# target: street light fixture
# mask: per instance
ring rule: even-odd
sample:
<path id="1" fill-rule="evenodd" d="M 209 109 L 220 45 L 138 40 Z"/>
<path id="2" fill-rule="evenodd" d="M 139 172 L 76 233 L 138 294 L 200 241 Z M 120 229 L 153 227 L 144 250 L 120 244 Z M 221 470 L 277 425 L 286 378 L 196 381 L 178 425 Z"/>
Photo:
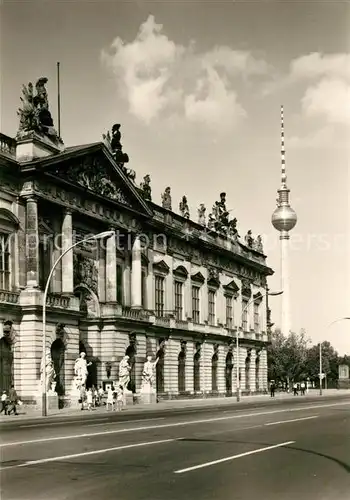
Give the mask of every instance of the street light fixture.
<path id="1" fill-rule="evenodd" d="M 323 371 L 322 362 L 322 346 L 323 342 L 320 342 L 319 347 L 319 377 L 320 383 L 319 394 L 321 397 L 323 393 L 322 386 L 322 369 Z M 327 330 L 334 324 L 338 322 L 346 320 L 350 320 L 350 317 L 343 317 L 342 318 L 338 318 L 338 319 L 333 321 L 327 326 Z"/>
<path id="2" fill-rule="evenodd" d="M 237 356 L 236 365 L 236 396 L 237 402 L 240 402 L 241 397 L 240 392 L 241 392 L 240 385 L 240 379 L 239 346 L 239 326 L 236 329 L 236 350 Z M 243 331 L 243 316 L 244 314 L 251 304 L 257 300 L 257 297 L 252 298 L 242 310 L 241 315 L 241 319 L 240 323 Z M 281 295 L 284 291 L 279 291 L 275 292 L 267 292 L 263 294 L 259 294 L 259 298 L 263 298 L 269 296 L 276 296 Z"/>
<path id="3" fill-rule="evenodd" d="M 55 269 L 64 256 L 75 247 L 88 241 L 107 238 L 112 236 L 116 233 L 111 230 L 103 232 L 97 234 L 81 240 L 68 247 L 58 258 L 54 263 L 47 279 L 43 297 L 43 303 L 42 320 L 43 324 L 42 343 L 42 357 L 43 361 L 42 378 L 42 416 L 47 416 L 47 403 L 46 380 L 46 304 L 49 285 Z"/>

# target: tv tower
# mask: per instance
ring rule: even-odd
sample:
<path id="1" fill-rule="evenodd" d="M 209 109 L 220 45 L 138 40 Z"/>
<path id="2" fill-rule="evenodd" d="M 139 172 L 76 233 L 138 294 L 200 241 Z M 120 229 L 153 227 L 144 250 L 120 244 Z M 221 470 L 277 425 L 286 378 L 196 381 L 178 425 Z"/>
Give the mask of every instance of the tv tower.
<path id="1" fill-rule="evenodd" d="M 281 297 L 282 301 L 281 320 L 281 330 L 283 334 L 288 335 L 291 329 L 289 275 L 289 261 L 288 257 L 289 243 L 289 231 L 293 229 L 297 222 L 297 216 L 295 212 L 291 207 L 289 203 L 289 195 L 290 191 L 287 186 L 287 181 L 285 159 L 284 124 L 284 109 L 281 105 L 281 186 L 278 191 L 277 206 L 272 215 L 272 224 L 280 233 L 281 270 L 281 289 L 283 293 Z"/>

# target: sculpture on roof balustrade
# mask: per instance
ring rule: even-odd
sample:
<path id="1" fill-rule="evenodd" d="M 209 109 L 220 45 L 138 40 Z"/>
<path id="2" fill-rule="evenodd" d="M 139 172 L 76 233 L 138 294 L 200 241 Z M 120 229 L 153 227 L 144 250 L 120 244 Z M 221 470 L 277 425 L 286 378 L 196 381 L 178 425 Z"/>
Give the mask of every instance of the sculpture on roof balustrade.
<path id="1" fill-rule="evenodd" d="M 205 217 L 206 208 L 204 204 L 203 203 L 199 205 L 198 212 L 198 223 L 201 225 L 205 226 L 206 224 L 206 215 Z"/>
<path id="2" fill-rule="evenodd" d="M 111 134 L 109 131 L 103 135 L 104 142 L 112 154 L 114 159 L 118 165 L 123 171 L 131 181 L 135 182 L 136 175 L 135 171 L 129 168 L 125 167 L 125 164 L 129 162 L 129 158 L 128 154 L 124 153 L 122 148 L 121 139 L 121 134 L 120 130 L 121 124 L 116 123 L 112 127 Z"/>
<path id="3" fill-rule="evenodd" d="M 212 207 L 212 211 L 209 215 L 208 224 L 208 228 L 215 231 L 220 234 L 223 234 L 233 240 L 237 240 L 239 236 L 237 229 L 237 220 L 236 218 L 229 220 L 229 211 L 226 207 L 226 193 L 222 192 L 224 193 L 220 193 L 220 201 L 216 201 Z"/>
<path id="4" fill-rule="evenodd" d="M 183 217 L 188 219 L 190 218 L 189 205 L 188 207 L 187 197 L 184 195 L 181 202 L 179 203 L 179 207 L 180 213 Z"/>
<path id="5" fill-rule="evenodd" d="M 162 195 L 162 207 L 168 210 L 172 210 L 172 205 L 171 192 L 171 188 L 169 187 L 167 187 Z"/>
<path id="6" fill-rule="evenodd" d="M 151 191 L 151 187 L 150 185 L 151 179 L 149 174 L 148 174 L 143 178 L 143 182 L 140 183 L 141 194 L 145 200 L 152 201 Z"/>
<path id="7" fill-rule="evenodd" d="M 37 80 L 35 87 L 35 94 L 32 82 L 22 86 L 21 108 L 17 112 L 20 119 L 17 135 L 17 139 L 23 139 L 35 134 L 46 137 L 56 144 L 63 144 L 62 139 L 58 136 L 57 132 L 54 128 L 53 120 L 49 109 L 48 94 L 45 86 L 48 81 L 47 77 L 42 77 Z"/>
<path id="8" fill-rule="evenodd" d="M 245 243 L 245 245 L 251 248 L 253 248 L 254 244 L 254 239 L 252 235 L 252 231 L 250 230 L 248 230 L 247 234 L 246 234 L 244 239 Z"/>
<path id="9" fill-rule="evenodd" d="M 258 235 L 254 243 L 254 249 L 258 252 L 262 253 L 264 252 L 263 248 L 263 244 L 261 235 Z"/>

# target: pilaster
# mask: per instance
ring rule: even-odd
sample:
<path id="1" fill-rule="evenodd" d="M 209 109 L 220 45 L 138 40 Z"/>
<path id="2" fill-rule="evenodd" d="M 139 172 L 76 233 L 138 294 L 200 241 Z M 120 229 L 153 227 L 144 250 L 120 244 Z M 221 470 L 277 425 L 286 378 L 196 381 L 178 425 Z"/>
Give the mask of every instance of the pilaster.
<path id="1" fill-rule="evenodd" d="M 131 273 L 131 307 L 135 309 L 142 309 L 142 273 L 141 250 L 141 243 L 140 239 L 137 235 L 133 244 L 132 250 Z"/>
<path id="2" fill-rule="evenodd" d="M 117 265 L 116 242 L 116 234 L 106 239 L 106 256 L 105 265 L 106 263 L 105 280 L 106 287 L 105 294 L 106 302 L 117 302 Z"/>
<path id="3" fill-rule="evenodd" d="M 69 250 L 62 258 L 62 293 L 73 294 L 74 289 L 73 280 L 73 250 Z M 62 227 L 62 253 L 72 246 L 73 242 L 73 233 L 72 216 L 72 212 L 66 209 L 63 214 Z"/>
<path id="4" fill-rule="evenodd" d="M 26 201 L 26 265 L 27 269 L 26 284 L 26 288 L 39 288 L 39 239 L 38 216 L 38 204 L 37 197 L 33 195 L 29 195 L 25 197 Z"/>
<path id="5" fill-rule="evenodd" d="M 194 393 L 194 346 L 193 342 L 188 341 L 186 347 L 186 356 L 185 379 L 185 386 L 186 392 Z"/>

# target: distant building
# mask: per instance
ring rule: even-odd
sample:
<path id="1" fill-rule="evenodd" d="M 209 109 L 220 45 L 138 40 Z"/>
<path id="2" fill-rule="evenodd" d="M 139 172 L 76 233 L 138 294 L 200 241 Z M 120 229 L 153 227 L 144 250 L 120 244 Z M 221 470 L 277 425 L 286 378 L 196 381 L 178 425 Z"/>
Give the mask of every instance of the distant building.
<path id="1" fill-rule="evenodd" d="M 78 245 L 66 254 L 52 276 L 47 301 L 47 348 L 55 370 L 56 392 L 69 402 L 74 375 L 74 360 L 84 351 L 90 364 L 87 385 L 99 385 L 108 380 L 117 381 L 119 362 L 126 353 L 130 356 L 132 390 L 139 392 L 142 368 L 147 354 L 159 359 L 156 369 L 156 385 L 158 398 L 198 397 L 202 395 L 232 395 L 236 387 L 235 330 L 242 325 L 240 337 L 240 378 L 243 393 L 267 390 L 267 306 L 266 301 L 267 277 L 274 272 L 267 266 L 260 237 L 252 238 L 250 231 L 243 242 L 237 234 L 236 219 L 229 220 L 224 192 L 205 221 L 205 207 L 201 205 L 194 217 L 190 217 L 186 196 L 181 201 L 178 215 L 173 209 L 170 188 L 165 189 L 160 206 L 151 201 L 150 177 L 146 176 L 139 187 L 135 181 L 135 173 L 126 167 L 129 159 L 121 147 L 119 125 L 99 143 L 66 148 L 53 128 L 45 87 L 41 78 L 36 87 L 36 97 L 31 87 L 24 88 L 23 108 L 20 112 L 20 129 L 15 139 L 0 134 L 0 335 L 0 389 L 7 389 L 12 382 L 23 401 L 39 401 L 42 348 L 42 308 L 44 287 L 54 261 L 71 245 L 91 235 L 113 229 L 115 236 Z M 242 311 L 251 300 L 251 305 L 242 318 Z"/>

